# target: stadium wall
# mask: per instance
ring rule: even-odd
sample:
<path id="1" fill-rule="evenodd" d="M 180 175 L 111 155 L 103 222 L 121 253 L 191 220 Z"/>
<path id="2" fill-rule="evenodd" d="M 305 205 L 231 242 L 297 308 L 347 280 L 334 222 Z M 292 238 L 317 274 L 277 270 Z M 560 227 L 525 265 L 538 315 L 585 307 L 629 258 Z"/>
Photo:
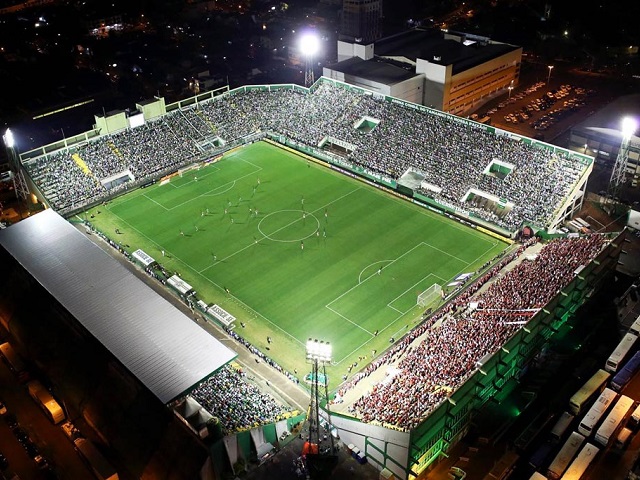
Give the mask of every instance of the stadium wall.
<path id="1" fill-rule="evenodd" d="M 354 443 L 378 469 L 390 469 L 399 480 L 416 478 L 436 465 L 467 433 L 473 420 L 482 414 L 483 408 L 490 400 L 504 398 L 517 386 L 517 381 L 537 354 L 550 342 L 564 324 L 575 316 L 576 312 L 610 277 L 616 266 L 626 233 L 622 232 L 615 237 L 609 245 L 542 309 L 533 316 L 501 349 L 477 362 L 475 370 L 464 384 L 445 400 L 416 428 L 409 432 L 400 432 L 389 427 L 366 424 L 348 416 L 332 413 L 332 421 L 345 443 Z"/>

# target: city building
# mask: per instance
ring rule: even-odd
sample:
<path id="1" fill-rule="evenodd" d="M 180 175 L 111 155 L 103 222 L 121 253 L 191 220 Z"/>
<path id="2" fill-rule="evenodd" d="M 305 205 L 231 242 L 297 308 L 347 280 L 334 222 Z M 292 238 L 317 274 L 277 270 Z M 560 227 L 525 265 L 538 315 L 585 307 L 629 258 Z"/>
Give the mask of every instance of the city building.
<path id="1" fill-rule="evenodd" d="M 377 40 L 380 36 L 380 20 L 382 16 L 382 0 L 343 0 L 342 19 L 340 37 L 350 41 L 362 43 L 367 43 Z"/>
<path id="2" fill-rule="evenodd" d="M 508 87 L 518 85 L 522 52 L 521 47 L 495 41 L 485 37 L 461 33 L 418 28 L 372 42 L 358 40 L 351 42 L 343 40 L 338 40 L 338 62 L 324 68 L 323 76 L 366 88 L 379 93 L 392 96 L 457 115 L 462 115 L 477 108 L 488 100 L 507 91 Z"/>

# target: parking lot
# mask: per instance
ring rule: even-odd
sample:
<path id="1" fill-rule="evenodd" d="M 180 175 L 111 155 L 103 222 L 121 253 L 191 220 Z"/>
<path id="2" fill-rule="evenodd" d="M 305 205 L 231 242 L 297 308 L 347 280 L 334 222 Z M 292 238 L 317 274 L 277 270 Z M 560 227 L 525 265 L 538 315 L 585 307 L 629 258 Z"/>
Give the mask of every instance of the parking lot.
<path id="1" fill-rule="evenodd" d="M 567 83 L 551 88 L 544 82 L 539 81 L 523 89 L 517 93 L 512 93 L 518 89 L 514 89 L 508 99 L 503 99 L 487 110 L 482 109 L 474 116 L 477 118 L 490 117 L 490 124 L 512 131 L 543 140 L 555 137 L 563 128 L 556 128 L 563 120 L 584 109 L 595 94 L 595 90 Z M 575 123 L 580 120 L 581 116 L 575 116 L 570 123 Z M 547 131 L 552 135 L 546 135 Z"/>
<path id="2" fill-rule="evenodd" d="M 519 82 L 475 109 L 471 118 L 480 121 L 486 116 L 490 117 L 489 123 L 499 128 L 518 134 L 556 144 L 564 147 L 568 141 L 564 134 L 574 126 L 619 96 L 638 91 L 636 86 L 627 79 L 601 75 L 595 75 L 571 68 L 570 64 L 556 63 L 550 76 L 547 65 L 535 60 L 527 60 L 523 59 Z"/>

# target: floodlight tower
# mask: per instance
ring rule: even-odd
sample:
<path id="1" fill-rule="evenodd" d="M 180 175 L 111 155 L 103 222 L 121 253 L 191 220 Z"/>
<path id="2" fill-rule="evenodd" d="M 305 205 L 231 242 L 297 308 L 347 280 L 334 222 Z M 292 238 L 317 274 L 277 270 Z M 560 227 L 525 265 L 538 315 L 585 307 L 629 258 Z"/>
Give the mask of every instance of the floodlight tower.
<path id="1" fill-rule="evenodd" d="M 21 199 L 26 200 L 30 194 L 30 192 L 25 179 L 24 174 L 19 157 L 16 151 L 16 145 L 15 138 L 12 131 L 8 127 L 3 135 L 3 139 L 7 153 L 11 175 L 14 187 L 14 191 L 17 197 Z"/>
<path id="2" fill-rule="evenodd" d="M 317 36 L 311 33 L 305 33 L 300 40 L 300 51 L 305 60 L 305 86 L 310 87 L 314 82 L 313 63 L 313 59 L 319 50 L 320 45 Z"/>
<path id="3" fill-rule="evenodd" d="M 627 157 L 628 157 L 630 140 L 639 125 L 633 117 L 624 117 L 622 121 L 621 130 L 622 138 L 621 143 L 611 176 L 608 188 L 607 196 L 612 199 L 618 196 L 620 185 L 624 183 Z"/>
<path id="4" fill-rule="evenodd" d="M 306 345 L 306 360 L 312 365 L 310 402 L 308 415 L 309 435 L 308 441 L 309 445 L 309 453 L 307 453 L 307 465 L 310 471 L 317 471 L 332 467 L 332 460 L 336 458 L 335 452 L 328 398 L 328 382 L 326 374 L 326 364 L 331 362 L 332 356 L 332 348 L 330 343 L 309 338 Z M 327 414 L 328 432 L 326 440 L 329 440 L 330 446 L 322 445 L 324 437 L 321 433 L 321 427 L 319 414 L 322 384 L 324 384 L 324 397 Z M 320 377 L 320 366 L 322 366 L 322 377 Z"/>

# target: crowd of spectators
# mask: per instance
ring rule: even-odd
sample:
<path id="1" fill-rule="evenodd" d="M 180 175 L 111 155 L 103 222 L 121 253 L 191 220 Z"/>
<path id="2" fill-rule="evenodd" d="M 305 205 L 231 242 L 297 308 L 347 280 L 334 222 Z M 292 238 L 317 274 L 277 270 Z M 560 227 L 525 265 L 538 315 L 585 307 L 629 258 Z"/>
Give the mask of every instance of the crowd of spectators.
<path id="1" fill-rule="evenodd" d="M 517 266 L 503 274 L 497 275 L 504 267 L 522 253 L 528 244 L 524 244 L 516 251 L 505 257 L 460 295 L 400 341 L 395 346 L 340 387 L 336 398 L 337 402 L 362 381 L 380 368 L 394 367 L 383 380 L 349 406 L 349 411 L 363 420 L 409 430 L 418 425 L 448 396 L 465 382 L 476 370 L 477 362 L 487 355 L 495 352 L 507 342 L 536 309 L 540 309 L 554 296 L 571 281 L 579 267 L 588 263 L 600 252 L 608 240 L 604 235 L 591 235 L 586 237 L 554 240 L 545 246 L 535 258 L 522 260 Z M 486 284 L 486 289 L 479 291 Z"/>
<path id="2" fill-rule="evenodd" d="M 210 413 L 219 419 L 225 434 L 252 428 L 282 419 L 291 410 L 278 402 L 270 395 L 264 392 L 246 378 L 246 374 L 229 366 L 225 366 L 191 392 L 191 396 Z"/>
<path id="3" fill-rule="evenodd" d="M 396 181 L 410 168 L 420 172 L 425 182 L 443 189 L 438 193 L 426 190 L 421 192 L 440 202 L 460 208 L 513 231 L 525 221 L 545 226 L 584 170 L 583 165 L 575 158 L 510 137 L 489 132 L 486 127 L 449 116 L 410 107 L 327 83 L 322 83 L 310 93 L 283 89 L 256 89 L 222 95 L 203 103 L 173 111 L 140 127 L 129 129 L 27 162 L 26 167 L 55 208 L 62 209 L 88 202 L 111 193 L 99 180 L 129 170 L 136 180 L 153 178 L 170 169 L 176 169 L 209 153 L 221 144 L 206 141 L 216 137 L 227 145 L 260 132 L 270 132 L 311 147 L 317 147 L 325 137 L 332 137 L 352 146 L 344 151 L 342 160 Z M 471 187 L 512 203 L 514 208 L 504 213 L 465 200 Z M 514 166 L 505 177 L 485 173 L 494 159 Z M 379 120 L 377 126 L 366 133 L 355 127 L 365 116 Z M 70 156 L 77 154 L 91 170 L 85 173 Z"/>

